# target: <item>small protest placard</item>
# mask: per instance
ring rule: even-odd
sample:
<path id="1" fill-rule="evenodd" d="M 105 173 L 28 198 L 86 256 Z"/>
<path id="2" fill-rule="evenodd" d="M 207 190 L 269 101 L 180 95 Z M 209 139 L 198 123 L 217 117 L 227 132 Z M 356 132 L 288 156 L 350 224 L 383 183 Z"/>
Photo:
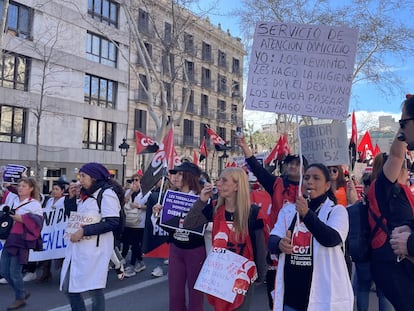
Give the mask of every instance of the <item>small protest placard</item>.
<path id="1" fill-rule="evenodd" d="M 100 222 L 102 216 L 98 215 L 85 215 L 78 212 L 73 212 L 73 210 L 70 214 L 66 229 L 65 228 L 64 239 L 68 240 L 70 239 L 70 235 L 74 233 L 78 230 L 84 225 L 92 224 Z"/>
<path id="2" fill-rule="evenodd" d="M 17 183 L 20 180 L 27 170 L 28 169 L 24 166 L 15 164 L 8 164 L 5 168 L 3 174 L 3 182 Z"/>
<path id="3" fill-rule="evenodd" d="M 197 278 L 194 288 L 195 289 L 219 298 L 228 302 L 233 303 L 236 296 L 239 292 L 235 290 L 235 286 L 240 275 L 240 271 L 244 269 L 242 267 L 248 260 L 248 259 L 235 253 L 223 248 L 213 248 L 207 257 Z"/>
<path id="4" fill-rule="evenodd" d="M 301 149 L 303 154 L 310 164 L 313 163 L 322 163 L 328 166 L 333 165 L 349 164 L 348 144 L 346 130 L 346 123 L 338 123 L 336 124 L 327 124 L 307 126 L 300 127 L 299 129 L 301 141 Z"/>
<path id="5" fill-rule="evenodd" d="M 160 220 L 160 224 L 165 227 L 176 229 L 183 229 L 184 219 L 193 205 L 193 204 L 199 197 L 198 195 L 188 194 L 171 190 L 167 190 L 163 202 L 163 207 Z M 187 231 L 200 235 L 204 235 L 205 225 L 195 229 L 190 230 L 184 229 Z"/>
<path id="6" fill-rule="evenodd" d="M 255 31 L 249 67 L 246 96 L 246 109 L 341 120 L 345 120 L 348 114 L 358 34 L 357 29 L 319 25 L 313 25 L 270 22 L 262 22 L 257 24 Z"/>

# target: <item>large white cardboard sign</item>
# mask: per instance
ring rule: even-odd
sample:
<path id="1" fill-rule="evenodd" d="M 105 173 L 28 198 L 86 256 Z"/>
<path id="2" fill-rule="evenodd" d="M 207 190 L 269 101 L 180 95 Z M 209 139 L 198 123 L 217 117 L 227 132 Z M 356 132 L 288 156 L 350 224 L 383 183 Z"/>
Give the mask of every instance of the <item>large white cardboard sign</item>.
<path id="1" fill-rule="evenodd" d="M 348 142 L 347 138 L 346 123 L 338 123 L 336 124 L 326 124 L 300 127 L 299 130 L 301 141 L 301 149 L 303 154 L 310 164 L 313 163 L 322 163 L 328 166 L 333 165 L 349 164 Z"/>
<path id="2" fill-rule="evenodd" d="M 246 109 L 280 113 L 317 117 L 329 119 L 345 120 L 348 114 L 353 72 L 354 67 L 358 34 L 357 30 L 344 27 L 267 22 L 257 23 L 255 31 L 250 60 L 246 96 Z"/>
<path id="3" fill-rule="evenodd" d="M 248 259 L 226 249 L 222 248 L 213 247 L 212 251 L 208 254 L 193 288 L 219 298 L 228 302 L 233 303 L 237 293 L 239 292 L 235 285 L 243 273 L 243 264 L 247 263 Z"/>

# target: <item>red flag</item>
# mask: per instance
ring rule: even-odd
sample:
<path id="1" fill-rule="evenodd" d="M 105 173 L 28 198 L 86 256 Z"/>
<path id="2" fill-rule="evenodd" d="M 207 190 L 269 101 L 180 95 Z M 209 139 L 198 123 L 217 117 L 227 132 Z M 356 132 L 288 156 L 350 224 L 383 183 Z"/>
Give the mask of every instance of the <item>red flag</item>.
<path id="1" fill-rule="evenodd" d="M 360 155 L 360 158 L 362 161 L 371 160 L 373 156 L 373 148 L 371 139 L 370 135 L 368 131 L 366 131 L 359 144 L 357 150 Z"/>
<path id="2" fill-rule="evenodd" d="M 349 153 L 351 166 L 351 170 L 353 170 L 356 160 L 357 151 L 355 150 L 358 148 L 356 148 L 358 140 L 358 135 L 356 123 L 355 113 L 353 110 L 352 117 L 352 125 L 351 136 L 349 146 Z"/>
<path id="3" fill-rule="evenodd" d="M 198 166 L 199 166 L 199 163 L 197 153 L 194 149 L 193 152 L 193 163 Z"/>
<path id="4" fill-rule="evenodd" d="M 373 156 L 374 158 L 377 154 L 381 153 L 381 151 L 378 145 L 379 144 L 376 144 L 374 149 L 373 152 Z"/>
<path id="5" fill-rule="evenodd" d="M 227 142 L 221 137 L 213 130 L 208 126 L 206 124 L 207 132 L 210 137 L 211 138 L 216 150 L 218 151 L 222 151 L 230 149 L 226 144 Z"/>
<path id="6" fill-rule="evenodd" d="M 289 147 L 286 134 L 282 134 L 279 138 L 278 142 L 264 161 L 265 166 L 266 165 L 270 163 L 275 159 L 280 161 L 283 157 L 283 156 L 287 156 L 290 152 L 290 147 Z"/>
<path id="7" fill-rule="evenodd" d="M 136 144 L 136 154 L 143 153 L 152 153 L 156 152 L 159 148 L 158 144 L 152 139 L 144 134 L 136 130 L 135 132 Z"/>
<path id="8" fill-rule="evenodd" d="M 144 196 L 160 179 L 161 179 L 165 172 L 165 168 L 172 169 L 175 165 L 179 165 L 181 161 L 180 160 L 174 147 L 174 142 L 173 129 L 171 128 L 167 133 L 163 140 L 163 143 L 159 147 L 159 149 L 154 155 L 142 178 L 141 186 L 141 190 Z"/>
<path id="9" fill-rule="evenodd" d="M 290 148 L 288 142 L 287 136 L 288 135 L 284 134 L 281 136 L 283 137 L 282 140 L 280 147 L 281 146 L 279 150 L 281 152 L 277 155 L 276 159 L 280 161 L 281 160 L 289 154 L 291 153 Z"/>
<path id="10" fill-rule="evenodd" d="M 264 160 L 264 164 L 266 165 L 272 162 L 277 156 L 279 152 L 279 146 L 282 139 L 282 136 L 280 136 L 278 141 L 273 148 L 270 153 Z"/>
<path id="11" fill-rule="evenodd" d="M 358 139 L 357 127 L 356 122 L 355 113 L 353 110 L 352 117 L 352 128 L 351 133 L 350 146 L 352 143 L 355 147 L 357 145 Z"/>
<path id="12" fill-rule="evenodd" d="M 199 160 L 200 162 L 204 160 L 204 159 L 208 157 L 208 152 L 206 144 L 206 140 L 204 136 L 203 139 L 201 143 L 199 152 L 200 154 Z"/>
<path id="13" fill-rule="evenodd" d="M 176 151 L 174 144 L 174 137 L 173 128 L 171 127 L 164 138 L 163 143 L 165 152 L 165 156 L 166 166 L 169 170 L 174 168 L 174 166 L 182 164 L 181 163 L 181 161 Z"/>
<path id="14" fill-rule="evenodd" d="M 237 163 L 234 161 L 228 161 L 225 166 L 225 168 L 232 167 L 237 167 Z"/>

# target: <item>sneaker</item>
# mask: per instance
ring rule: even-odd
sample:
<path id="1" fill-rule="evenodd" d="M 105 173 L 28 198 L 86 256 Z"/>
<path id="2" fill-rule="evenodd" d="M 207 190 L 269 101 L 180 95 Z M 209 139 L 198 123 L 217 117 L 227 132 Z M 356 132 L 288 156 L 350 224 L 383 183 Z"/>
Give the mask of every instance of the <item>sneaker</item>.
<path id="1" fill-rule="evenodd" d="M 124 267 L 122 263 L 121 263 L 120 267 L 116 269 L 115 269 L 117 276 L 119 280 L 123 280 L 125 276 Z"/>
<path id="2" fill-rule="evenodd" d="M 23 280 L 24 282 L 28 282 L 33 281 L 37 279 L 37 276 L 35 272 L 28 272 L 24 275 Z"/>
<path id="3" fill-rule="evenodd" d="M 7 280 L 5 278 L 1 278 L 0 280 L 0 284 L 8 284 Z"/>
<path id="4" fill-rule="evenodd" d="M 169 263 L 169 259 L 165 259 L 163 263 L 165 264 L 163 265 L 168 265 Z"/>
<path id="5" fill-rule="evenodd" d="M 153 275 L 151 276 L 158 277 L 164 276 L 162 275 L 164 274 L 162 268 L 158 266 L 155 268 L 154 268 L 151 274 Z"/>
<path id="6" fill-rule="evenodd" d="M 125 272 L 125 277 L 130 278 L 128 277 L 132 277 L 136 275 L 136 272 L 135 272 L 133 267 L 129 268 L 131 269 L 126 269 Z"/>
<path id="7" fill-rule="evenodd" d="M 145 264 L 141 261 L 137 263 L 136 264 L 134 270 L 136 272 L 140 272 L 146 269 L 146 268 Z"/>

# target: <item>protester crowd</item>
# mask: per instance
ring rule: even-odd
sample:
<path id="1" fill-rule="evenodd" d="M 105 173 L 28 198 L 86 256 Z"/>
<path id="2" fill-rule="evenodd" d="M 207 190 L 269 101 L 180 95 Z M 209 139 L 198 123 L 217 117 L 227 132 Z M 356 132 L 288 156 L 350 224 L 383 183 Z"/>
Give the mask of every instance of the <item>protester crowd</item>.
<path id="1" fill-rule="evenodd" d="M 33 178 L 23 177 L 14 183 L 3 183 L 1 198 L 2 206 L 7 206 L 13 211 L 11 231 L 5 241 L 0 261 L 0 283 L 11 287 L 16 298 L 7 309 L 14 310 L 25 306 L 31 294 L 25 290 L 25 281 L 50 282 L 52 267 L 60 269 L 60 288 L 66 295 L 73 310 L 86 310 L 83 293 L 88 292 L 92 298 L 92 310 L 106 310 L 103 291 L 106 287 L 109 268 L 114 268 L 120 280 L 133 277 L 146 269 L 145 257 L 159 257 L 161 264 L 150 273 L 155 277 L 163 276 L 162 262 L 168 263 L 169 311 L 203 311 L 204 297 L 217 311 L 238 310 L 249 310 L 256 283 L 266 283 L 269 310 L 286 311 L 325 310 L 352 311 L 355 305 L 358 311 L 368 311 L 370 289 L 375 286 L 380 310 L 412 310 L 414 291 L 414 199 L 409 176 L 412 163 L 407 158 L 407 150 L 414 150 L 414 96 L 408 96 L 403 104 L 400 126 L 389 152 L 376 155 L 372 163 L 361 176 L 355 176 L 347 163 L 328 164 L 315 162 L 309 163 L 304 156 L 289 153 L 271 169 L 260 164 L 242 135 L 234 139 L 245 155 L 245 164 L 240 167 L 225 167 L 214 181 L 195 164 L 185 160 L 171 169 L 148 191 L 143 191 L 144 173 L 140 170 L 131 176 L 125 189 L 118 184 L 103 164 L 92 162 L 84 164 L 79 171 L 78 180 L 69 181 L 62 179 L 56 181 L 48 198 L 41 198 L 38 186 Z M 29 262 L 29 251 L 40 251 L 42 225 L 50 221 L 44 210 L 61 211 L 68 223 L 65 233 L 68 244 L 60 259 Z M 207 278 L 205 265 L 228 255 L 233 256 L 236 273 L 231 301 L 214 294 L 214 288 L 205 292 L 200 290 L 199 277 Z M 353 220 L 348 217 L 347 208 L 369 206 L 368 220 L 370 232 L 370 260 L 357 260 L 348 253 L 348 233 Z M 173 195 L 191 203 L 188 212 L 167 221 L 162 217 Z M 75 226 L 75 219 L 82 219 L 81 225 Z M 362 192 L 357 192 L 357 186 L 363 186 Z M 153 244 L 163 250 L 158 253 Z M 157 231 L 157 237 L 149 233 Z M 38 276 L 36 269 L 43 271 Z M 205 226 L 210 223 L 209 231 Z"/>

